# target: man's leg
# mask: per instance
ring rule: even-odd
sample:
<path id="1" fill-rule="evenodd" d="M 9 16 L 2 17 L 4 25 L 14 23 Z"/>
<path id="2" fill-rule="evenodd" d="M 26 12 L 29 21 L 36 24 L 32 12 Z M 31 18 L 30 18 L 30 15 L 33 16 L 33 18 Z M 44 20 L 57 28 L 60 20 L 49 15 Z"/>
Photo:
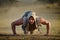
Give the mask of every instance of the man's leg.
<path id="1" fill-rule="evenodd" d="M 22 28 L 24 32 L 24 34 L 27 34 L 28 33 L 27 28 L 27 27 L 22 25 Z"/>
<path id="2" fill-rule="evenodd" d="M 27 28 L 27 22 L 28 24 L 27 20 L 28 21 L 26 16 L 24 16 L 23 19 L 24 20 L 22 26 L 23 32 L 24 30 L 24 34 L 27 34 L 28 33 Z"/>
<path id="3" fill-rule="evenodd" d="M 22 25 L 22 28 L 24 32 L 24 34 L 26 34 L 25 27 L 26 26 Z"/>

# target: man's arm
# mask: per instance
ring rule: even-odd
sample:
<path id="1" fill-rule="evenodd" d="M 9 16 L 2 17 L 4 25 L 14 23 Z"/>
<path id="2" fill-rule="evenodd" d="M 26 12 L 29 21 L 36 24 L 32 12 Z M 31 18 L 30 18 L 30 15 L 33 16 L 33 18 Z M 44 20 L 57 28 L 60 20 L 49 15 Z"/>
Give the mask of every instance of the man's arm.
<path id="1" fill-rule="evenodd" d="M 23 19 L 21 18 L 17 20 L 12 23 L 15 24 L 17 26 L 23 24 Z"/>
<path id="2" fill-rule="evenodd" d="M 23 19 L 21 19 L 23 18 L 19 19 L 11 23 L 12 31 L 15 36 L 16 33 L 16 26 L 23 24 Z"/>
<path id="3" fill-rule="evenodd" d="M 50 25 L 51 23 L 43 18 L 41 17 L 40 16 L 39 22 L 44 25 L 46 25 L 46 31 L 47 29 L 46 35 L 50 34 L 49 33 L 49 29 L 51 28 L 48 28 L 52 25 Z"/>

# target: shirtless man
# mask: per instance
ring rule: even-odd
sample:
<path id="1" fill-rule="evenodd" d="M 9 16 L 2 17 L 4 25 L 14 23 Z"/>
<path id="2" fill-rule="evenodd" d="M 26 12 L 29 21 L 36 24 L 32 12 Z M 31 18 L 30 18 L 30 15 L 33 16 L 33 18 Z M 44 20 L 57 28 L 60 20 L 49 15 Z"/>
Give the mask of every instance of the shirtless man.
<path id="1" fill-rule="evenodd" d="M 32 12 L 32 11 L 27 11 L 27 12 L 26 11 L 23 17 L 11 23 L 11 26 L 12 26 L 12 31 L 13 31 L 13 33 L 15 35 L 16 34 L 16 26 L 22 25 L 23 30 L 25 32 L 26 31 L 25 29 L 28 22 L 31 24 L 33 24 L 34 22 L 35 21 L 36 24 L 37 25 L 39 24 L 40 25 L 40 24 L 46 25 L 46 29 L 47 30 L 45 35 L 49 35 L 49 27 L 52 26 L 50 25 L 51 23 L 42 17 L 38 17 L 38 16 L 36 16 L 35 12 Z M 30 18 L 32 16 L 33 18 Z M 34 18 L 34 20 L 33 19 Z M 30 18 L 30 19 L 29 18 Z"/>

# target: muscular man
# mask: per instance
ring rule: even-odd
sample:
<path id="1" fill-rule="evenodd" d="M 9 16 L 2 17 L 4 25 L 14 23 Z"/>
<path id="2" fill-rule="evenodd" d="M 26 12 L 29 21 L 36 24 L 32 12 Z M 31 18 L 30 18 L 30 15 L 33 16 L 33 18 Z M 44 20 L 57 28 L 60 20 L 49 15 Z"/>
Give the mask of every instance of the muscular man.
<path id="1" fill-rule="evenodd" d="M 28 23 L 28 21 L 31 25 L 32 24 L 35 22 L 36 25 L 41 24 L 46 25 L 46 29 L 47 31 L 45 35 L 48 35 L 49 33 L 50 22 L 45 19 L 42 17 L 40 17 L 36 16 L 35 12 L 30 11 L 26 11 L 28 12 L 25 12 L 24 16 L 21 18 L 11 23 L 13 34 L 16 34 L 16 26 L 21 25 L 22 25 L 23 30 L 25 33 L 26 29 L 25 31 L 26 26 Z M 33 21 L 33 19 L 34 19 L 34 20 Z"/>

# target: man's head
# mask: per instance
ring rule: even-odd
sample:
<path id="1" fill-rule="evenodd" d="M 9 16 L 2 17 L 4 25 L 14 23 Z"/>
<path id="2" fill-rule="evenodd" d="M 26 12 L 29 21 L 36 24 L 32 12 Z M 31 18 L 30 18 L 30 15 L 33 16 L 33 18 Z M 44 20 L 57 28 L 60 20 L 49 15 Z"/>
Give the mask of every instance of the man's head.
<path id="1" fill-rule="evenodd" d="M 30 16 L 28 20 L 29 23 L 32 24 L 35 22 L 34 17 L 32 16 Z"/>

